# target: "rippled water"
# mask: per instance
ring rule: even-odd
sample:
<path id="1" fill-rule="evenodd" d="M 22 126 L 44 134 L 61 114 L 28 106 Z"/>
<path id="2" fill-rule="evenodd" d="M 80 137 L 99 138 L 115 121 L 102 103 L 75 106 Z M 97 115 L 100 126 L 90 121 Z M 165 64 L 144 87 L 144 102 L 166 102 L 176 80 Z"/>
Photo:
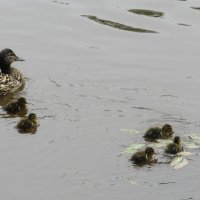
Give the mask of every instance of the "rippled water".
<path id="1" fill-rule="evenodd" d="M 120 155 L 125 148 L 131 144 L 144 142 L 141 134 L 130 135 L 119 130 L 121 129 L 132 128 L 143 132 L 150 126 L 166 123 L 172 124 L 176 134 L 185 139 L 189 133 L 200 133 L 199 110 L 200 102 L 199 87 L 200 81 L 199 56 L 200 20 L 199 1 L 195 0 L 186 1 L 134 0 L 108 0 L 73 0 L 66 1 L 58 0 L 11 0 L 1 1 L 0 24 L 1 49 L 8 47 L 14 50 L 18 56 L 25 58 L 27 62 L 19 63 L 14 63 L 27 77 L 25 89 L 12 98 L 23 96 L 27 98 L 30 112 L 35 112 L 40 118 L 40 126 L 36 134 L 32 135 L 18 133 L 14 128 L 19 119 L 6 117 L 1 110 L 0 169 L 1 184 L 0 195 L 1 199 L 46 199 L 50 200 L 69 199 L 120 199 L 199 199 L 199 169 L 200 163 L 198 155 L 190 157 L 189 164 L 180 170 L 175 170 L 168 165 L 160 164 L 151 167 L 135 168 L 128 161 L 130 155 Z M 139 9 L 155 11 L 163 13 L 163 17 L 155 17 L 128 12 L 133 9 Z M 137 28 L 144 30 L 151 30 L 157 33 L 136 32 L 119 29 L 119 26 Z M 84 16 L 94 16 L 96 20 L 91 20 Z M 158 157 L 162 155 L 162 150 L 158 151 Z"/>

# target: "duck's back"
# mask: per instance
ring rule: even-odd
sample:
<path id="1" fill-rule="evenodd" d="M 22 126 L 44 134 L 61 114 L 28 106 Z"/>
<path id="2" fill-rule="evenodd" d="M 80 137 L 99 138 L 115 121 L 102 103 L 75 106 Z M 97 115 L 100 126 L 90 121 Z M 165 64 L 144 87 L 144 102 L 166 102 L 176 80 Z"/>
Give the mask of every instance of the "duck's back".
<path id="1" fill-rule="evenodd" d="M 27 131 L 32 128 L 33 125 L 31 121 L 27 119 L 23 119 L 25 120 L 21 120 L 17 125 L 17 127 L 20 131 L 21 130 Z"/>
<path id="2" fill-rule="evenodd" d="M 23 119 L 25 120 L 21 120 L 17 125 L 17 129 L 18 129 L 20 133 L 35 133 L 37 129 L 37 127 L 32 121 L 28 119 Z"/>
<path id="3" fill-rule="evenodd" d="M 157 139 L 161 139 L 162 137 L 162 130 L 161 129 L 157 127 L 153 127 L 153 128 L 148 129 L 144 135 L 144 138 L 153 140 Z"/>
<path id="4" fill-rule="evenodd" d="M 135 164 L 143 164 L 147 163 L 146 155 L 145 152 L 141 151 L 136 153 L 131 157 L 130 161 L 131 161 Z"/>
<path id="5" fill-rule="evenodd" d="M 165 153 L 170 154 L 176 154 L 182 151 L 183 151 L 183 150 L 182 146 L 174 143 L 171 143 L 167 145 L 165 149 Z"/>
<path id="6" fill-rule="evenodd" d="M 3 110 L 7 111 L 8 113 L 17 114 L 19 111 L 20 113 L 20 108 L 18 104 L 15 102 L 12 103 L 4 107 L 3 106 Z"/>

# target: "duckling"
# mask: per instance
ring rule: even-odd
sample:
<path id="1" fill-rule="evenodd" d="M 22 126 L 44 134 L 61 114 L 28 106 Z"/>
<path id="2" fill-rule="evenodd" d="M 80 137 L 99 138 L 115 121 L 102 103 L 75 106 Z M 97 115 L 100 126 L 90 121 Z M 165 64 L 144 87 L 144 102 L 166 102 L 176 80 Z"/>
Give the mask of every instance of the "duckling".
<path id="1" fill-rule="evenodd" d="M 135 164 L 139 165 L 150 164 L 157 162 L 157 159 L 155 159 L 154 160 L 153 155 L 156 154 L 153 148 L 152 147 L 148 147 L 144 150 L 146 151 L 139 151 L 134 154 L 133 155 L 130 159 L 130 161 L 131 161 Z"/>
<path id="2" fill-rule="evenodd" d="M 8 105 L 4 107 L 3 106 L 3 110 L 7 111 L 8 114 L 12 115 L 16 115 L 23 116 L 27 114 L 28 110 L 27 106 L 27 102 L 25 98 L 24 97 L 20 97 L 17 101 L 13 102 Z"/>
<path id="3" fill-rule="evenodd" d="M 24 61 L 24 59 L 17 57 L 14 52 L 10 49 L 3 49 L 0 53 L 0 67 L 1 71 L 0 76 L 0 96 L 5 96 L 5 95 L 13 93 L 23 87 L 25 83 L 25 79 L 22 73 L 17 69 L 13 67 L 11 67 L 11 64 L 16 61 Z"/>
<path id="4" fill-rule="evenodd" d="M 155 141 L 157 139 L 166 139 L 172 137 L 173 132 L 172 127 L 171 125 L 167 124 L 166 124 L 161 128 L 157 127 L 153 127 L 147 130 L 144 136 L 143 136 L 146 140 Z"/>
<path id="5" fill-rule="evenodd" d="M 183 146 L 181 145 L 181 141 L 179 136 L 175 136 L 173 140 L 173 143 L 168 144 L 165 149 L 165 153 L 170 154 L 176 154 L 183 151 Z"/>
<path id="6" fill-rule="evenodd" d="M 35 133 L 37 131 L 38 123 L 36 114 L 32 113 L 30 113 L 26 119 L 22 119 L 17 125 L 17 129 L 18 129 L 20 133 Z"/>

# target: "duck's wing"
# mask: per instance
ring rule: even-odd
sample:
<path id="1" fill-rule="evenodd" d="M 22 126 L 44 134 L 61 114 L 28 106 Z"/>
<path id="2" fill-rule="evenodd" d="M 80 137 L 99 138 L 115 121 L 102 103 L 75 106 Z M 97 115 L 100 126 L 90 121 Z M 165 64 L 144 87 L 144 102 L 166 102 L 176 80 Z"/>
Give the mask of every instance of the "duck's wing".
<path id="1" fill-rule="evenodd" d="M 0 73 L 0 96 L 2 96 L 12 93 L 16 90 L 20 88 L 22 86 L 22 82 L 16 79 L 12 76 L 7 74 Z"/>
<path id="2" fill-rule="evenodd" d="M 130 161 L 131 161 L 136 164 L 141 164 L 147 162 L 146 156 L 144 152 L 139 152 L 135 153 L 131 158 Z"/>
<path id="3" fill-rule="evenodd" d="M 148 129 L 144 135 L 144 138 L 146 138 L 149 139 L 147 138 L 152 139 L 157 139 L 162 138 L 161 129 L 159 128 L 155 128 L 157 127 Z"/>
<path id="4" fill-rule="evenodd" d="M 37 130 L 37 126 L 36 128 L 33 123 L 29 120 L 27 119 L 23 119 L 25 120 L 21 120 L 17 125 L 17 129 L 18 129 L 20 133 L 33 133 Z"/>
<path id="5" fill-rule="evenodd" d="M 176 144 L 172 143 L 171 143 L 167 145 L 165 149 L 165 153 L 172 154 L 176 154 L 178 151 L 178 146 Z"/>

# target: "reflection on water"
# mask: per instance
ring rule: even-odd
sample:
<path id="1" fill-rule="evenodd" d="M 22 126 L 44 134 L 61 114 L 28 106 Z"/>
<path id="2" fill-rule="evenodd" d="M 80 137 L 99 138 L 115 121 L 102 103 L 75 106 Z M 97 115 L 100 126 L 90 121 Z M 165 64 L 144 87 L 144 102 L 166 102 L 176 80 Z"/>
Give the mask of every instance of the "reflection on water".
<path id="1" fill-rule="evenodd" d="M 130 108 L 133 108 L 143 110 L 152 110 L 152 109 L 144 107 L 139 107 L 133 106 Z"/>
<path id="2" fill-rule="evenodd" d="M 178 25 L 185 26 L 190 26 L 192 25 L 182 23 L 178 23 Z"/>
<path id="3" fill-rule="evenodd" d="M 196 10 L 200 10 L 200 7 L 191 7 L 191 8 Z"/>
<path id="4" fill-rule="evenodd" d="M 130 26 L 126 26 L 126 25 L 115 22 L 110 21 L 98 18 L 95 16 L 87 15 L 83 15 L 81 16 L 86 17 L 92 20 L 104 25 L 111 26 L 111 27 L 123 30 L 135 32 L 144 33 L 158 33 L 155 31 L 145 29 L 132 27 Z"/>
<path id="5" fill-rule="evenodd" d="M 64 5 L 66 5 L 70 4 L 67 2 L 59 1 L 55 0 L 51 2 Z"/>
<path id="6" fill-rule="evenodd" d="M 13 94 L 11 94 L 4 96 L 0 96 L 0 106 L 4 106 L 10 103 L 11 103 L 14 98 Z"/>
<path id="7" fill-rule="evenodd" d="M 151 17 L 161 17 L 165 14 L 163 12 L 153 11 L 154 10 L 139 9 L 131 9 L 127 11 L 134 13 L 135 14 L 143 15 Z"/>
<path id="8" fill-rule="evenodd" d="M 170 184 L 175 184 L 177 182 L 161 182 L 157 184 L 163 185 Z"/>
<path id="9" fill-rule="evenodd" d="M 8 94 L 4 96 L 5 95 L 0 95 L 0 106 L 4 106 L 12 102 L 13 99 L 17 99 L 18 98 L 20 94 L 19 95 L 19 91 L 23 90 L 23 89 L 25 85 L 25 83 L 20 87 L 13 93 Z"/>

